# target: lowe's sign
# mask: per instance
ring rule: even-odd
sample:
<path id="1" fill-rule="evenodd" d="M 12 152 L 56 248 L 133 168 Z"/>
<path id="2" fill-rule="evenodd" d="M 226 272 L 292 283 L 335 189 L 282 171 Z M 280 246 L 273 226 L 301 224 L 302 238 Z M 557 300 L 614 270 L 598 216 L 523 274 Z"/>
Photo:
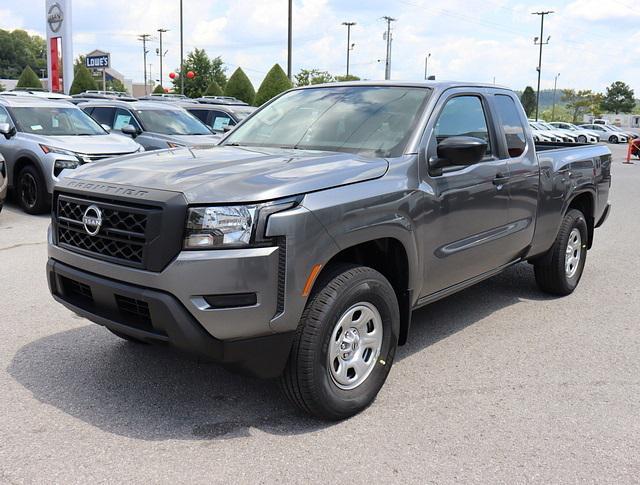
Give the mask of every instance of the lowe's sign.
<path id="1" fill-rule="evenodd" d="M 88 56 L 85 59 L 85 66 L 90 69 L 104 69 L 110 67 L 110 54 L 104 54 L 106 55 Z"/>

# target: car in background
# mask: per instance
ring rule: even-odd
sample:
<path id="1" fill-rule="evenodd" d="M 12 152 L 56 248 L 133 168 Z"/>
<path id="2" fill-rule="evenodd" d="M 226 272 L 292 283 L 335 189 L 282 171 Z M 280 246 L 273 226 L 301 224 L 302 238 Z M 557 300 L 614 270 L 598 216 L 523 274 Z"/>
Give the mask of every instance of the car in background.
<path id="1" fill-rule="evenodd" d="M 633 140 L 637 139 L 639 136 L 637 133 L 629 131 L 615 125 L 606 125 L 611 128 L 615 131 L 619 132 L 625 135 L 628 139 L 632 139 Z"/>
<path id="2" fill-rule="evenodd" d="M 530 121 L 535 127 L 545 133 L 550 134 L 554 136 L 560 140 L 560 142 L 569 143 L 575 143 L 578 138 L 566 132 L 557 129 L 551 125 L 541 120 L 537 121 Z"/>
<path id="3" fill-rule="evenodd" d="M 587 143 L 594 144 L 600 142 L 600 137 L 598 133 L 577 126 L 571 123 L 563 122 L 550 122 L 549 124 L 559 129 L 570 133 L 577 137 L 577 141 L 580 143 Z"/>
<path id="4" fill-rule="evenodd" d="M 139 100 L 160 101 L 170 101 L 168 102 L 177 101 L 187 101 L 191 99 L 186 96 L 181 94 L 165 93 L 153 93 L 150 95 L 143 96 L 138 98 Z"/>
<path id="5" fill-rule="evenodd" d="M 68 101 L 72 99 L 71 96 L 66 95 L 62 93 L 51 92 L 46 90 L 32 89 L 17 88 L 9 91 L 0 92 L 0 95 L 7 96 L 32 96 L 40 98 L 55 100 L 66 100 Z"/>
<path id="6" fill-rule="evenodd" d="M 114 99 L 112 100 L 99 100 L 91 101 L 81 104 L 80 108 L 92 117 L 99 123 L 117 132 L 130 136 L 143 146 L 147 151 L 188 146 L 205 146 L 217 144 L 222 136 L 214 134 L 210 128 L 181 107 L 173 103 L 149 101 L 135 101 L 131 102 Z"/>
<path id="7" fill-rule="evenodd" d="M 555 135 L 547 130 L 544 130 L 540 127 L 535 125 L 534 122 L 529 121 L 529 125 L 535 142 L 561 143 L 564 141 L 561 137 Z"/>
<path id="8" fill-rule="evenodd" d="M 237 105 L 250 106 L 245 102 L 240 100 L 234 97 L 228 96 L 203 96 L 200 98 L 196 98 L 195 101 L 205 104 L 218 104 Z"/>
<path id="9" fill-rule="evenodd" d="M 583 124 L 578 126 L 591 131 L 599 133 L 601 140 L 603 140 L 613 144 L 623 143 L 627 143 L 628 138 L 625 134 L 615 130 L 610 125 L 598 124 Z"/>
<path id="10" fill-rule="evenodd" d="M 136 101 L 137 98 L 129 96 L 126 92 L 106 91 L 90 90 L 82 93 L 71 96 L 70 101 L 75 104 L 79 104 L 90 100 L 101 99 L 118 99 L 122 101 Z"/>
<path id="11" fill-rule="evenodd" d="M 184 102 L 177 103 L 177 104 L 199 119 L 213 131 L 216 133 L 224 133 L 254 112 L 257 108 L 246 105 L 208 104 L 204 104 Z"/>
<path id="12" fill-rule="evenodd" d="M 6 198 L 8 188 L 8 184 L 7 171 L 6 163 L 1 153 L 0 154 L 0 212 L 2 211 L 3 205 Z"/>
<path id="13" fill-rule="evenodd" d="M 18 203 L 25 212 L 32 214 L 45 212 L 49 206 L 54 185 L 61 177 L 63 171 L 75 169 L 81 165 L 103 159 L 143 151 L 142 146 L 127 137 L 110 133 L 79 108 L 65 101 L 56 101 L 30 96 L 1 96 L 0 101 L 0 152 L 6 161 L 5 168 L 9 188 L 16 190 Z"/>

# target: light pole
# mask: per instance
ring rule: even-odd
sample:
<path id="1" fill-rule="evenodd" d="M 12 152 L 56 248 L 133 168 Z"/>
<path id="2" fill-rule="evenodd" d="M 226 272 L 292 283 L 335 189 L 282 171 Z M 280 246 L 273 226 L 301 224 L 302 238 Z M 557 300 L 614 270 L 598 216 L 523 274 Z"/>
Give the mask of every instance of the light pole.
<path id="1" fill-rule="evenodd" d="M 180 76 L 181 90 L 181 94 L 184 95 L 184 68 L 183 49 L 184 45 L 183 44 L 183 0 L 180 0 L 180 70 L 179 74 Z"/>
<path id="2" fill-rule="evenodd" d="M 166 29 L 160 28 L 159 30 L 158 28 L 159 36 L 159 45 L 160 43 L 159 51 L 157 51 L 159 56 L 160 56 L 160 86 L 163 87 L 163 58 L 166 53 L 163 50 L 163 43 L 162 38 L 164 33 L 168 32 L 168 29 Z"/>
<path id="3" fill-rule="evenodd" d="M 354 48 L 355 44 L 352 45 L 350 41 L 350 35 L 351 27 L 357 24 L 355 23 L 357 22 L 343 22 L 342 25 L 347 26 L 347 54 L 346 75 L 348 79 L 349 74 L 350 56 L 350 51 Z"/>
<path id="4" fill-rule="evenodd" d="M 385 80 L 390 80 L 391 72 L 391 49 L 392 41 L 391 26 L 391 22 L 398 20 L 389 16 L 384 16 L 383 18 L 387 23 L 387 29 L 383 37 L 386 41 L 386 51 L 385 74 Z"/>
<path id="5" fill-rule="evenodd" d="M 555 116 L 556 96 L 557 83 L 559 76 L 560 78 L 560 73 L 559 73 L 555 76 L 554 81 L 553 100 L 551 121 L 555 121 Z"/>
<path id="6" fill-rule="evenodd" d="M 288 47 L 287 70 L 288 79 L 292 80 L 292 0 L 288 0 Z"/>
<path id="7" fill-rule="evenodd" d="M 141 40 L 143 44 L 143 54 L 144 62 L 143 60 L 144 70 L 145 95 L 149 94 L 148 93 L 147 70 L 147 53 L 149 52 L 146 47 L 146 43 L 150 36 L 149 34 L 142 34 L 138 36 L 138 40 Z"/>
<path id="8" fill-rule="evenodd" d="M 536 122 L 539 118 L 539 106 L 540 88 L 541 74 L 542 52 L 543 45 L 547 45 L 549 43 L 550 37 L 547 38 L 546 42 L 543 42 L 544 34 L 544 20 L 545 16 L 554 13 L 553 11 L 543 11 L 539 12 L 533 12 L 532 15 L 539 15 L 541 18 L 541 26 L 540 37 L 534 39 L 534 45 L 540 45 L 539 54 L 539 61 L 537 69 L 538 73 L 537 87 L 536 104 Z"/>
<path id="9" fill-rule="evenodd" d="M 431 56 L 431 53 L 427 53 L 429 54 L 425 57 L 425 62 L 424 79 L 427 80 L 428 78 L 428 61 Z"/>

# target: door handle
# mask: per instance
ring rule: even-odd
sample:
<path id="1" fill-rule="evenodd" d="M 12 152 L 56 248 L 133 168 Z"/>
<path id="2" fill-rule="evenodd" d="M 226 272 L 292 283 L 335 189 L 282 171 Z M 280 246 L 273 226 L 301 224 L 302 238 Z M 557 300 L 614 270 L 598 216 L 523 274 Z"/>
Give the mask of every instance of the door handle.
<path id="1" fill-rule="evenodd" d="M 502 186 L 510 180 L 510 176 L 503 176 L 502 174 L 498 173 L 493 180 L 493 184 L 500 187 Z"/>

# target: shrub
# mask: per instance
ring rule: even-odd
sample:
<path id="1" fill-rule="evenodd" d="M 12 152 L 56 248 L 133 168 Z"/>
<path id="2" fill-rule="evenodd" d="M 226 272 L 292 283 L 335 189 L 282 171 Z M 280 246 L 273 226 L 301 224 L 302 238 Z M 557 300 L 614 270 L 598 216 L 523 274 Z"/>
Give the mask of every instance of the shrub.
<path id="1" fill-rule="evenodd" d="M 255 100 L 256 106 L 260 106 L 279 94 L 293 87 L 292 84 L 279 64 L 275 64 L 267 74 L 261 84 L 256 95 Z"/>
<path id="2" fill-rule="evenodd" d="M 25 67 L 20 76 L 16 87 L 21 88 L 37 88 L 42 89 L 43 87 L 41 82 L 38 77 L 35 73 L 30 66 Z"/>
<path id="3" fill-rule="evenodd" d="M 253 104 L 255 97 L 255 90 L 251 82 L 241 68 L 237 68 L 227 82 L 225 89 L 225 96 L 232 96 L 251 105 Z"/>
<path id="4" fill-rule="evenodd" d="M 94 90 L 98 89 L 96 82 L 92 76 L 90 70 L 82 65 L 77 67 L 75 73 L 74 80 L 70 88 L 70 95 L 79 94 L 88 90 Z"/>

